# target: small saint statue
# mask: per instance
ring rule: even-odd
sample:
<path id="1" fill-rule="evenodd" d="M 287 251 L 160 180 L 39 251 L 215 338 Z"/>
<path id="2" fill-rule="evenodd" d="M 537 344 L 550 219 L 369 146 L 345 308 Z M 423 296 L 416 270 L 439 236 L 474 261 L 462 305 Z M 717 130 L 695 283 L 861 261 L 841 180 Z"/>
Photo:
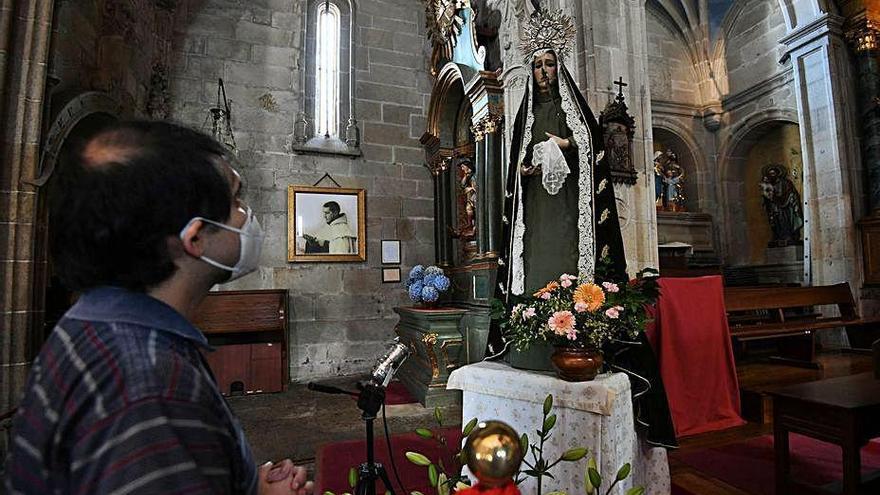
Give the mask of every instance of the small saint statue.
<path id="1" fill-rule="evenodd" d="M 660 211 L 683 212 L 687 211 L 687 199 L 684 188 L 686 179 L 685 169 L 677 162 L 677 156 L 673 150 L 669 149 L 664 152 L 656 151 L 654 157 L 655 195 L 656 208 Z"/>
<path id="2" fill-rule="evenodd" d="M 772 164 L 762 168 L 762 179 L 759 185 L 762 196 L 762 204 L 768 219 L 772 235 L 767 247 L 784 247 L 790 245 L 798 245 L 802 243 L 801 232 L 804 222 L 800 195 L 790 178 L 788 170 L 784 165 Z"/>

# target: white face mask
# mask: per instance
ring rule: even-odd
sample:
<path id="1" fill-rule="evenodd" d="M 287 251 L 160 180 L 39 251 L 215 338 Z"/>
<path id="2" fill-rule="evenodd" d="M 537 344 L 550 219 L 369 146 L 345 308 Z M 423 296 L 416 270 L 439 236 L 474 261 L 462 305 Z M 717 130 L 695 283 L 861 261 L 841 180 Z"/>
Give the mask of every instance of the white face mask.
<path id="1" fill-rule="evenodd" d="M 223 283 L 235 280 L 256 270 L 259 262 L 264 232 L 249 206 L 246 213 L 247 219 L 240 229 L 229 226 L 222 223 L 201 217 L 195 217 L 191 219 L 180 233 L 181 240 L 185 231 L 194 221 L 199 220 L 239 234 L 240 244 L 240 252 L 238 261 L 233 267 L 223 264 L 205 256 L 200 256 L 200 259 L 211 265 L 231 272 L 230 277 Z"/>

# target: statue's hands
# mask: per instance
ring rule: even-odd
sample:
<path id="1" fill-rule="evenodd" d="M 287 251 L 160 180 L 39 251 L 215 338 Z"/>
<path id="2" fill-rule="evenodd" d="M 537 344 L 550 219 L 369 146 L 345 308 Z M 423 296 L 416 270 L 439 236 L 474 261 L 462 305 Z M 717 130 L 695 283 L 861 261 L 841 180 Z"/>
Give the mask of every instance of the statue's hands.
<path id="1" fill-rule="evenodd" d="M 542 170 L 540 165 L 535 166 L 533 165 L 523 165 L 521 169 L 521 175 L 526 176 L 531 176 L 540 174 Z"/>
<path id="2" fill-rule="evenodd" d="M 568 149 L 571 145 L 570 140 L 568 139 L 563 139 L 548 132 L 545 132 L 548 138 L 554 141 L 557 146 L 562 150 Z"/>

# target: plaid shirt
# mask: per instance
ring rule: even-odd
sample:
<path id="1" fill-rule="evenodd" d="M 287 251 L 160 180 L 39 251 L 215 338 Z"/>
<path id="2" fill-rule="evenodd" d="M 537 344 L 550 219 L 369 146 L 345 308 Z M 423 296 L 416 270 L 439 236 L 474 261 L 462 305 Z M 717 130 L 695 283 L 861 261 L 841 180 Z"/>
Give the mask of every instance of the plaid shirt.
<path id="1" fill-rule="evenodd" d="M 256 493 L 256 467 L 241 428 L 224 401 L 198 348 L 210 348 L 204 335 L 171 307 L 145 294 L 105 286 L 86 292 L 57 325 L 34 363 L 13 427 L 8 460 L 6 486 L 9 493 L 69 494 L 74 495 L 140 493 Z"/>

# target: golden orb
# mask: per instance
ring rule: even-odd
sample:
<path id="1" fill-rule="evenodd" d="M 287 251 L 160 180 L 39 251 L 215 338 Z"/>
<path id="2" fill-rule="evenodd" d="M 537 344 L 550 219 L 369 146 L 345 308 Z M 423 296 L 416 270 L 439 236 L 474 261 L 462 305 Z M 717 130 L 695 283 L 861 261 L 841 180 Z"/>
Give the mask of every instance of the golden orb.
<path id="1" fill-rule="evenodd" d="M 508 425 L 499 421 L 480 422 L 467 438 L 464 449 L 468 467 L 483 486 L 500 486 L 506 484 L 516 473 L 521 463 L 523 455 L 519 437 L 516 431 Z"/>

